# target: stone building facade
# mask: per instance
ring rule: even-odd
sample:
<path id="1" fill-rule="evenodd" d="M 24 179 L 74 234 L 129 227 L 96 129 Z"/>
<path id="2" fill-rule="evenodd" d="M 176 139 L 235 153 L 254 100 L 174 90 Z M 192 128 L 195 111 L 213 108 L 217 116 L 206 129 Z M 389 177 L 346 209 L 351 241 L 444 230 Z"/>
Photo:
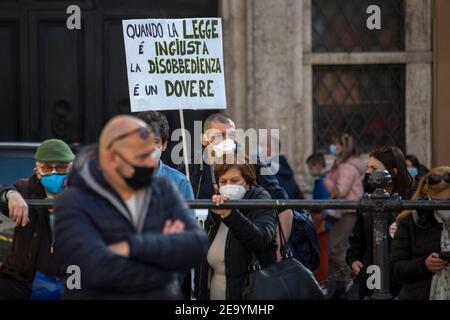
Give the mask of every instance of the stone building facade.
<path id="1" fill-rule="evenodd" d="M 396 134 L 401 147 L 408 153 L 416 154 L 420 161 L 429 166 L 445 161 L 450 162 L 450 153 L 443 153 L 438 160 L 433 149 L 436 133 L 432 129 L 433 125 L 433 30 L 434 22 L 433 17 L 437 4 L 431 0 L 412 0 L 396 1 L 402 6 L 399 14 L 401 27 L 395 29 L 389 20 L 391 16 L 381 18 L 381 28 L 394 28 L 390 34 L 398 33 L 400 47 L 391 46 L 386 50 L 379 50 L 371 46 L 347 50 L 336 48 L 329 50 L 317 50 L 317 26 L 313 20 L 314 11 L 327 6 L 327 0 L 221 0 L 218 5 L 219 15 L 223 19 L 224 49 L 228 110 L 241 128 L 280 128 L 282 151 L 287 157 L 295 171 L 297 180 L 306 192 L 311 181 L 305 163 L 306 157 L 314 151 L 322 151 L 326 141 L 318 141 L 314 131 L 319 124 L 317 111 L 321 100 L 320 89 L 314 87 L 327 85 L 316 83 L 321 70 L 335 70 L 336 74 L 355 75 L 354 83 L 362 82 L 368 77 L 386 74 L 393 68 L 399 68 L 401 76 L 398 87 L 400 118 L 389 117 L 383 125 Z M 346 93 L 353 102 L 341 101 L 335 90 L 341 90 L 336 86 L 330 89 L 333 99 L 330 104 L 337 103 L 342 110 L 356 110 L 361 104 L 373 103 L 373 108 L 377 108 L 379 101 L 373 97 L 369 102 L 362 92 Z M 390 127 L 390 120 L 395 125 L 400 123 L 399 132 Z M 364 122 L 364 118 L 354 117 L 353 124 Z M 370 37 L 369 31 L 364 31 L 366 36 Z M 378 130 L 373 126 L 367 130 Z M 390 139 L 379 142 L 390 143 Z M 383 112 L 379 116 L 383 122 Z M 387 82 L 380 78 L 380 83 Z M 333 2 L 350 2 L 346 0 Z"/>

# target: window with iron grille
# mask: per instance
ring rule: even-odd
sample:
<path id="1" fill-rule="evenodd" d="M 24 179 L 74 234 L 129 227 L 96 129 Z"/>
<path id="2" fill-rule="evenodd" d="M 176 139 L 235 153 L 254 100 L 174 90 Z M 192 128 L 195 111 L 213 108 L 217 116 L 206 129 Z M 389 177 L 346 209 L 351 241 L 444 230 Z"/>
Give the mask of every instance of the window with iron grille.
<path id="1" fill-rule="evenodd" d="M 381 51 L 403 51 L 405 47 L 404 30 L 404 0 L 312 0 L 312 48 L 313 52 L 342 52 Z M 379 6 L 381 13 L 381 30 L 368 30 L 366 23 L 370 15 L 365 12 L 370 5 L 375 5 Z"/>
<path id="2" fill-rule="evenodd" d="M 378 65 L 327 65 L 313 66 L 313 91 L 314 151 L 328 153 L 328 147 L 334 137 L 344 133 L 352 134 L 358 143 L 359 151 L 366 153 L 370 152 L 376 147 L 384 145 L 395 145 L 404 150 L 405 144 L 405 66 L 394 64 Z"/>

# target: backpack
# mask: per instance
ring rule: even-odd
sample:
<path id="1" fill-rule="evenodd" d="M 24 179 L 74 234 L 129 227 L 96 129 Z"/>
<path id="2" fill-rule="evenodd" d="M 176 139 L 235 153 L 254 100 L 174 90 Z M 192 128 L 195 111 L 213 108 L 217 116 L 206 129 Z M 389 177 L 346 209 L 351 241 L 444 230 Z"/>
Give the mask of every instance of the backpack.
<path id="1" fill-rule="evenodd" d="M 310 214 L 302 210 L 301 211 L 293 210 L 293 219 L 291 235 L 288 241 L 289 247 L 291 250 L 294 258 L 301 262 L 306 268 L 313 272 L 317 269 L 320 263 L 320 243 L 318 234 L 316 230 L 315 225 L 310 216 Z"/>
<path id="2" fill-rule="evenodd" d="M 53 276 L 49 276 L 44 274 L 40 272 L 36 272 L 36 274 L 32 284 L 30 299 L 33 300 L 60 300 L 62 295 L 63 287 L 62 283 L 57 277 Z"/>

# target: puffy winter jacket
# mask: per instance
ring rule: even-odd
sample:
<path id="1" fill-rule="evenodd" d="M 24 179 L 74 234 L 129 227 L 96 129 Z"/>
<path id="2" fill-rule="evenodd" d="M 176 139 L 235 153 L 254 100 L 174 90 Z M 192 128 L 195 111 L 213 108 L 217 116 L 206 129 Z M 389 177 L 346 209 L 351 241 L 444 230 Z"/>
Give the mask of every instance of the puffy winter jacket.
<path id="1" fill-rule="evenodd" d="M 337 160 L 334 167 L 327 176 L 324 182 L 325 186 L 329 192 L 331 198 L 335 199 L 356 200 L 362 196 L 363 190 L 362 178 L 365 170 L 362 160 L 356 157 L 350 157 L 347 161 L 343 162 Z"/>
<path id="2" fill-rule="evenodd" d="M 115 299 L 172 299 L 181 298 L 179 285 L 174 272 L 182 272 L 197 266 L 206 258 L 207 244 L 207 237 L 190 214 L 188 208 L 183 199 L 179 196 L 169 180 L 163 177 L 155 177 L 151 187 L 147 191 L 145 210 L 137 227 L 132 224 L 129 210 L 118 194 L 109 185 L 100 170 L 97 156 L 80 155 L 76 161 L 66 189 L 57 200 L 55 208 L 56 222 L 56 247 L 63 269 L 71 265 L 77 265 L 81 272 L 81 290 L 65 288 L 64 298 Z M 167 235 L 162 234 L 163 223 L 167 220 L 181 220 L 185 225 L 185 232 Z M 130 247 L 130 258 L 125 258 L 108 251 L 108 245 L 127 240 Z"/>
<path id="3" fill-rule="evenodd" d="M 277 212 L 273 209 L 259 209 L 256 208 L 244 210 L 234 209 L 227 218 L 222 219 L 216 214 L 210 212 L 205 223 L 205 227 L 208 231 L 209 239 L 210 243 L 212 243 L 219 229 L 220 223 L 224 223 L 229 229 L 227 236 L 225 247 L 226 293 L 226 299 L 237 300 L 242 299 L 242 294 L 246 278 L 248 274 L 248 268 L 252 262 L 252 254 L 255 254 L 263 268 L 268 266 L 276 262 L 276 250 L 275 233 L 277 225 Z M 201 265 L 199 276 L 197 280 L 199 294 L 198 295 L 199 299 L 210 299 L 209 281 L 213 271 L 206 261 Z M 254 186 L 245 194 L 245 199 L 270 199 L 269 195 L 262 187 Z"/>
<path id="4" fill-rule="evenodd" d="M 425 264 L 426 258 L 433 252 L 440 253 L 440 246 L 442 226 L 434 217 L 433 211 L 415 211 L 415 212 L 399 220 L 391 249 L 390 260 L 393 273 L 392 277 L 403 285 L 398 298 L 404 300 L 428 300 L 429 298 L 431 284 L 433 273 L 428 270 Z"/>

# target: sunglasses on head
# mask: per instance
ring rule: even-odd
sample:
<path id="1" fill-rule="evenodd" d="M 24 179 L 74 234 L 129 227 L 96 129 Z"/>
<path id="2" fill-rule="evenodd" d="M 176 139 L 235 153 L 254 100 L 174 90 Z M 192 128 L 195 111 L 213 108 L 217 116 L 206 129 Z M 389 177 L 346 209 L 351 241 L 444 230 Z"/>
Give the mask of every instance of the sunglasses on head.
<path id="1" fill-rule="evenodd" d="M 427 183 L 431 185 L 434 185 L 440 183 L 442 180 L 450 184 L 450 173 L 445 173 L 447 174 L 439 175 L 433 174 L 427 177 Z"/>
<path id="2" fill-rule="evenodd" d="M 115 138 L 108 144 L 107 149 L 110 149 L 114 143 L 131 135 L 138 133 L 142 140 L 147 140 L 150 135 L 150 129 L 147 127 L 139 127 L 129 132 L 122 134 Z"/>
<path id="3" fill-rule="evenodd" d="M 155 161 L 159 161 L 161 156 L 161 151 L 160 149 L 155 147 L 149 154 L 150 158 L 154 160 Z M 123 154 L 117 151 L 114 152 L 124 161 L 129 165 L 131 166 L 134 165 L 129 162 L 123 155 Z"/>

